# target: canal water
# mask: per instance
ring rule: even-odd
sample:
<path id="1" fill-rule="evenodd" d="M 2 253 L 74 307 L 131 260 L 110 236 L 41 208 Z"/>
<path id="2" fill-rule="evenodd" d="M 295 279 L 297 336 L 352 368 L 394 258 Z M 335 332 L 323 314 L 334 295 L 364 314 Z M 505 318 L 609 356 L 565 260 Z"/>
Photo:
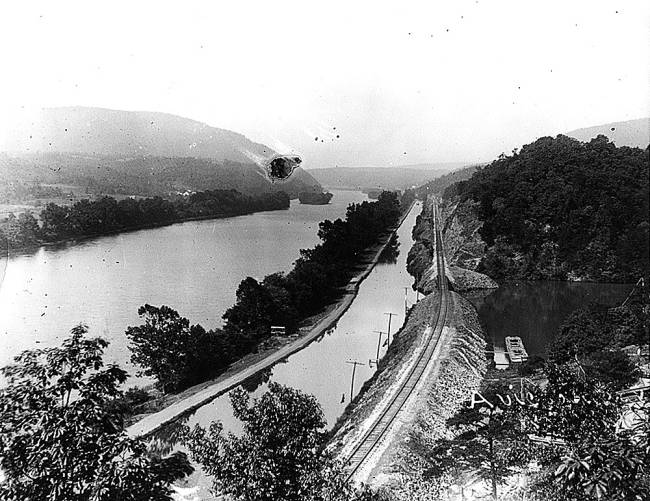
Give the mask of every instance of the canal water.
<path id="1" fill-rule="evenodd" d="M 116 362 L 131 374 L 130 385 L 147 383 L 147 379 L 134 377 L 136 370 L 129 362 L 130 354 L 124 332 L 127 326 L 141 323 L 136 310 L 143 304 L 168 305 L 190 320 L 207 328 L 221 325 L 223 312 L 234 303 L 236 287 L 247 275 L 259 278 L 277 271 L 288 271 L 298 257 L 300 249 L 314 246 L 318 241 L 318 223 L 325 219 L 343 218 L 350 203 L 368 200 L 365 194 L 352 191 L 336 191 L 330 204 L 321 206 L 305 205 L 293 200 L 289 209 L 223 219 L 186 222 L 159 228 L 130 232 L 40 249 L 34 252 L 12 256 L 1 265 L 7 268 L 0 286 L 0 366 L 6 365 L 22 350 L 59 344 L 73 326 L 84 321 L 89 327 L 91 335 L 105 337 L 110 343 L 105 358 L 105 362 Z"/>
<path id="2" fill-rule="evenodd" d="M 481 322 L 494 345 L 496 365 L 508 364 L 505 354 L 505 336 L 520 336 L 529 355 L 546 355 L 550 343 L 563 322 L 573 311 L 590 303 L 596 303 L 609 306 L 621 304 L 633 288 L 631 284 L 614 284 L 575 282 L 537 281 L 539 282 L 508 282 L 500 284 L 499 289 L 474 293 L 467 296 L 477 309 Z"/>

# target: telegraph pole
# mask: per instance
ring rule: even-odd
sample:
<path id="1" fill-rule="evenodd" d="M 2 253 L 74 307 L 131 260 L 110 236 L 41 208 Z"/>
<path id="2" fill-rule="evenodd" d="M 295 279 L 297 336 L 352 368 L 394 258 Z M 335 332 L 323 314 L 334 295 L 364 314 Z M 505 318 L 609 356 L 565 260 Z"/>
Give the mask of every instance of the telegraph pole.
<path id="1" fill-rule="evenodd" d="M 360 366 L 366 365 L 355 360 L 346 361 L 346 363 L 354 365 L 353 366 L 352 376 L 351 380 L 350 401 L 351 403 L 353 399 L 354 382 L 356 369 L 357 364 L 358 365 L 362 365 Z"/>
<path id="2" fill-rule="evenodd" d="M 376 330 L 372 332 L 374 332 L 378 334 L 378 341 L 376 357 L 375 361 L 378 363 L 380 350 L 381 343 L 381 339 L 382 335 L 386 334 L 385 332 Z"/>
<path id="3" fill-rule="evenodd" d="M 388 333 L 387 331 L 388 339 L 388 344 L 390 347 L 390 336 L 391 324 L 392 316 L 397 316 L 397 314 L 395 313 L 390 312 L 386 312 L 385 315 L 389 315 L 388 324 Z"/>
<path id="4" fill-rule="evenodd" d="M 404 303 L 405 319 L 408 312 L 408 306 L 407 302 L 408 292 L 408 287 L 404 287 L 405 295 L 404 299 Z"/>

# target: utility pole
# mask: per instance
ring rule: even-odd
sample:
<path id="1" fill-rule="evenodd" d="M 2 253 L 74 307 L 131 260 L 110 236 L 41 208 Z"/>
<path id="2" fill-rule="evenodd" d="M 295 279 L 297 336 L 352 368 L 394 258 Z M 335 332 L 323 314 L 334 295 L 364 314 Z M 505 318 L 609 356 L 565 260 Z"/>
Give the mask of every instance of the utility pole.
<path id="1" fill-rule="evenodd" d="M 395 313 L 389 312 L 386 312 L 385 315 L 389 315 L 388 324 L 388 333 L 387 331 L 388 339 L 388 344 L 390 347 L 390 338 L 391 324 L 392 316 L 399 316 Z"/>
<path id="2" fill-rule="evenodd" d="M 354 382 L 356 369 L 357 364 L 358 365 L 362 365 L 360 366 L 366 365 L 355 360 L 346 361 L 346 363 L 353 365 L 353 369 L 351 381 L 350 400 L 351 403 L 353 399 Z"/>
<path id="3" fill-rule="evenodd" d="M 381 343 L 381 339 L 382 335 L 386 334 L 385 332 L 376 330 L 372 332 L 378 333 L 378 341 L 376 357 L 375 361 L 378 363 L 380 350 Z"/>
<path id="4" fill-rule="evenodd" d="M 404 303 L 405 319 L 408 312 L 408 306 L 407 302 L 408 292 L 408 287 L 404 287 L 405 295 L 404 299 Z"/>

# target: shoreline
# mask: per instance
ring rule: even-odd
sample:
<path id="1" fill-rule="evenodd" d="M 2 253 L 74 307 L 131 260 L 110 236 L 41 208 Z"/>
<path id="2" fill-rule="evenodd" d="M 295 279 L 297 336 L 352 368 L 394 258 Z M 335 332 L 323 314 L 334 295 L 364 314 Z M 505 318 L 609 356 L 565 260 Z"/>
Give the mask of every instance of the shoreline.
<path id="1" fill-rule="evenodd" d="M 278 348 L 271 349 L 260 359 L 256 361 L 243 359 L 234 363 L 235 367 L 242 365 L 241 369 L 229 375 L 229 371 L 210 381 L 187 389 L 179 395 L 180 399 L 150 414 L 146 414 L 125 429 L 130 437 L 142 436 L 146 437 L 185 414 L 192 412 L 239 385 L 248 379 L 269 368 L 282 360 L 306 347 L 332 327 L 349 308 L 356 297 L 360 285 L 375 267 L 383 251 L 406 219 L 415 205 L 415 200 L 401 217 L 397 225 L 384 236 L 378 243 L 367 250 L 373 257 L 360 265 L 364 267 L 350 279 L 342 297 L 324 308 L 323 312 L 313 316 L 312 325 L 306 318 L 307 325 L 299 329 L 305 333 Z"/>
<path id="2" fill-rule="evenodd" d="M 144 230 L 155 229 L 187 222 L 233 218 L 260 213 L 284 210 L 289 210 L 290 206 L 286 208 L 262 210 L 231 214 L 217 215 L 195 216 L 180 219 L 168 222 L 152 223 L 146 225 L 126 227 L 107 232 L 95 233 L 73 238 L 67 238 L 49 242 L 45 242 L 27 246 L 17 247 L 11 247 L 7 245 L 7 257 L 19 256 L 19 255 L 35 253 L 44 248 L 49 248 L 66 244 L 76 245 L 92 239 Z"/>

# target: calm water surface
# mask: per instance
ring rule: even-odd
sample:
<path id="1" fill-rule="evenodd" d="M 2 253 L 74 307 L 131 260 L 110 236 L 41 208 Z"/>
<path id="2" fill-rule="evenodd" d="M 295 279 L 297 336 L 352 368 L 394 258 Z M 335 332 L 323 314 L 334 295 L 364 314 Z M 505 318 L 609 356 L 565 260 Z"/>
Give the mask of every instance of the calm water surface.
<path id="1" fill-rule="evenodd" d="M 476 305 L 480 319 L 495 347 L 495 360 L 499 363 L 507 362 L 503 354 L 506 336 L 520 336 L 529 355 L 545 355 L 549 344 L 560 326 L 571 312 L 592 302 L 611 306 L 622 303 L 632 289 L 633 285 L 592 283 L 538 281 L 540 282 L 511 282 L 502 284 L 498 290 L 473 294 L 467 297 Z"/>
<path id="2" fill-rule="evenodd" d="M 25 349 L 58 345 L 74 325 L 83 322 L 89 326 L 91 334 L 111 341 L 104 360 L 117 363 L 134 375 L 135 370 L 128 361 L 130 355 L 124 333 L 127 326 L 140 324 L 137 308 L 146 303 L 171 306 L 193 322 L 210 328 L 221 324 L 223 312 L 235 302 L 235 292 L 239 282 L 247 276 L 259 278 L 276 271 L 289 270 L 299 255 L 299 249 L 311 247 L 317 243 L 318 222 L 344 216 L 348 204 L 368 199 L 361 192 L 336 191 L 331 203 L 325 206 L 302 205 L 293 200 L 290 209 L 215 220 L 197 221 L 97 238 L 77 243 L 39 249 L 33 253 L 9 257 L 4 278 L 0 286 L 0 367 L 10 362 L 13 356 Z M 146 382 L 132 376 L 131 383 Z"/>

